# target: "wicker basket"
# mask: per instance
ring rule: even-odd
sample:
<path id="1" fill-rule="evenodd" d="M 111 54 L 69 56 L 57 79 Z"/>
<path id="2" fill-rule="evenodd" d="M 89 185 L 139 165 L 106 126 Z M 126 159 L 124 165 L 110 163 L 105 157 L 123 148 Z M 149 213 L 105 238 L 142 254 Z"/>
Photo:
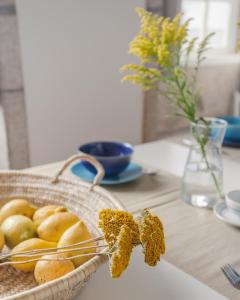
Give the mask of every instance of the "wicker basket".
<path id="1" fill-rule="evenodd" d="M 0 172 L 0 199 L 2 204 L 14 198 L 24 198 L 34 203 L 39 206 L 50 204 L 63 205 L 82 219 L 87 223 L 88 227 L 94 236 L 102 235 L 98 228 L 98 213 L 99 209 L 109 207 L 115 209 L 124 209 L 121 203 L 103 188 L 96 186 L 100 181 L 104 175 L 104 171 L 102 167 L 96 160 L 89 156 L 74 156 L 69 159 L 54 178 L 46 176 L 35 175 L 30 173 L 17 171 Z M 58 279 L 43 285 L 37 286 L 32 273 L 25 273 L 15 270 L 12 266 L 1 267 L 0 272 L 0 299 L 49 300 L 72 299 L 89 279 L 91 275 L 106 258 L 105 256 L 95 256 L 85 263 L 70 273 Z M 64 170 L 75 160 L 86 160 L 92 163 L 98 171 L 93 184 L 86 183 L 79 180 L 69 180 L 61 176 Z"/>

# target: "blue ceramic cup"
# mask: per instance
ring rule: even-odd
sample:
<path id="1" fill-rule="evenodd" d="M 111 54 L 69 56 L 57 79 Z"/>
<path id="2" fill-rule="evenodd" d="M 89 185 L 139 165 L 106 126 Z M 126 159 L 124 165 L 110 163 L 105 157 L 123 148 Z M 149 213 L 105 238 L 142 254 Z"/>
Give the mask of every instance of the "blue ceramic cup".
<path id="1" fill-rule="evenodd" d="M 134 151 L 132 146 L 127 143 L 114 142 L 103 141 L 95 142 L 84 144 L 79 147 L 79 152 L 90 155 L 97 159 L 102 165 L 105 171 L 105 176 L 108 177 L 116 176 L 125 170 L 129 164 L 131 160 L 132 155 Z M 81 163 L 92 173 L 96 174 L 96 169 L 92 165 L 85 161 Z"/>
<path id="2" fill-rule="evenodd" d="M 224 139 L 224 141 L 229 142 L 231 142 L 240 143 L 240 117 L 238 116 L 233 116 L 227 115 L 225 116 L 221 116 L 221 119 L 225 120 L 228 123 Z"/>

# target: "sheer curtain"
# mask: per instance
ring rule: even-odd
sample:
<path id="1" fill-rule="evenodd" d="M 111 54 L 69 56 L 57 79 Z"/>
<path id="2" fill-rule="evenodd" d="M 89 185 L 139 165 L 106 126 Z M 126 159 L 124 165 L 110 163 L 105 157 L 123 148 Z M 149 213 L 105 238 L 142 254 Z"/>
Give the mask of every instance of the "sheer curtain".
<path id="1" fill-rule="evenodd" d="M 0 168 L 23 168 L 29 165 L 27 134 L 27 126 L 24 99 L 24 94 L 21 69 L 20 49 L 17 25 L 17 19 L 15 5 L 13 0 L 1 0 L 0 3 L 0 106 L 1 104 L 0 113 Z"/>

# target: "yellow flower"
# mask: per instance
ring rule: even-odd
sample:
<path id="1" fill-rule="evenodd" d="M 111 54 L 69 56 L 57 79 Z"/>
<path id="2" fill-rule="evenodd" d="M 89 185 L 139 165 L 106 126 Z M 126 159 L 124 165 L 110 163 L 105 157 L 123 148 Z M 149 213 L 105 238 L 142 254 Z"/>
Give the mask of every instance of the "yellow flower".
<path id="1" fill-rule="evenodd" d="M 178 45 L 185 44 L 187 41 L 187 37 L 189 28 L 189 24 L 191 21 L 191 19 L 188 20 L 180 26 L 180 24 L 178 27 L 176 31 L 175 38 L 175 40 Z"/>
<path id="2" fill-rule="evenodd" d="M 169 44 L 173 41 L 174 37 L 174 29 L 172 23 L 171 23 L 169 18 L 165 18 L 162 23 L 161 32 L 161 44 Z"/>
<path id="3" fill-rule="evenodd" d="M 108 244 L 110 251 L 116 242 L 122 226 L 126 225 L 131 229 L 132 233 L 133 244 L 137 246 L 140 242 L 139 237 L 139 232 L 138 225 L 131 214 L 125 211 L 114 210 L 108 209 L 104 209 L 99 212 L 99 226 L 101 229 L 104 235 L 104 237 Z"/>
<path id="4" fill-rule="evenodd" d="M 148 76 L 161 76 L 161 73 L 159 69 L 147 67 L 134 64 L 126 64 L 128 65 L 124 65 L 120 70 L 122 72 L 127 71 L 131 71 Z"/>
<path id="5" fill-rule="evenodd" d="M 138 220 L 139 229 L 140 235 L 140 240 L 144 250 L 145 257 L 145 261 L 148 265 L 153 266 L 155 266 L 160 259 L 160 254 L 164 254 L 165 252 L 165 244 L 163 226 L 160 220 L 157 216 L 153 216 L 148 210 L 144 210 L 141 216 Z"/>
<path id="6" fill-rule="evenodd" d="M 136 65 L 137 64 L 130 64 L 123 66 L 120 71 L 127 71 L 134 72 L 134 74 L 130 75 L 128 75 L 122 78 L 122 82 L 127 81 L 129 81 L 135 84 L 141 85 L 144 89 L 144 90 L 153 89 L 155 85 L 156 88 L 157 87 L 156 83 L 159 82 L 159 81 L 161 77 L 161 73 L 159 69 Z"/>
<path id="7" fill-rule="evenodd" d="M 130 259 L 133 247 L 132 238 L 132 230 L 126 225 L 122 225 L 118 236 L 111 255 L 110 264 L 110 268 L 111 276 L 114 278 L 120 277 L 122 273 L 128 266 Z"/>
<path id="8" fill-rule="evenodd" d="M 126 75 L 128 76 L 124 76 L 122 79 L 122 82 L 127 81 L 129 81 L 133 83 L 134 84 L 143 85 L 143 79 L 141 75 Z"/>
<path id="9" fill-rule="evenodd" d="M 158 51 L 158 61 L 160 65 L 160 66 L 165 67 L 170 66 L 172 64 L 172 60 L 171 53 L 168 48 L 167 44 L 161 44 L 160 46 L 159 44 Z"/>
<path id="10" fill-rule="evenodd" d="M 152 61 L 153 57 L 156 57 L 157 53 L 156 52 L 156 48 L 154 44 L 146 37 L 141 35 L 139 35 L 134 38 L 134 39 L 130 44 L 129 49 L 129 53 L 139 57 L 142 63 L 147 63 Z"/>
<path id="11" fill-rule="evenodd" d="M 174 60 L 176 56 L 177 49 L 182 47 L 187 41 L 187 36 L 190 19 L 185 22 L 186 23 L 181 24 L 182 14 L 177 14 L 173 19 L 160 17 L 144 10 L 143 8 L 138 8 L 137 11 L 138 14 L 141 19 L 141 27 L 139 32 L 137 36 L 130 42 L 129 47 L 129 53 L 134 55 L 138 57 L 142 64 L 150 63 L 154 62 L 159 64 L 162 67 L 169 67 L 174 64 Z M 139 79 L 135 78 L 132 78 L 132 82 L 139 84 Z"/>
<path id="12" fill-rule="evenodd" d="M 146 11 L 142 8 L 136 9 L 138 14 L 141 19 L 141 26 L 139 34 L 132 41 L 129 46 L 129 53 L 135 55 L 140 59 L 142 63 L 147 63 L 156 60 L 157 54 L 157 50 L 160 39 L 160 29 L 163 18 Z"/>
<path id="13" fill-rule="evenodd" d="M 177 14 L 172 21 L 168 18 L 165 18 L 163 22 L 162 23 L 161 39 L 161 43 L 167 43 L 169 47 L 180 46 L 181 46 L 185 39 L 187 35 L 188 27 L 190 20 L 190 19 L 181 25 L 181 20 L 182 14 Z"/>
<path id="14" fill-rule="evenodd" d="M 123 271 L 128 267 L 133 247 L 141 244 L 143 247 L 145 255 L 145 262 L 151 266 L 155 266 L 160 259 L 160 254 L 165 252 L 165 246 L 163 228 L 162 224 L 158 217 L 151 215 L 148 210 L 144 210 L 140 218 L 136 221 L 130 213 L 123 211 L 107 209 L 104 209 L 99 212 L 99 226 L 102 230 L 105 238 L 109 246 L 109 263 L 111 276 L 114 278 L 120 277 Z"/>
<path id="15" fill-rule="evenodd" d="M 147 11 L 142 8 L 137 8 L 136 10 L 138 14 L 141 19 L 141 31 L 139 31 L 143 34 L 146 34 L 150 39 L 156 42 L 159 38 L 159 31 L 161 23 L 163 19 L 163 17 L 159 17 Z"/>

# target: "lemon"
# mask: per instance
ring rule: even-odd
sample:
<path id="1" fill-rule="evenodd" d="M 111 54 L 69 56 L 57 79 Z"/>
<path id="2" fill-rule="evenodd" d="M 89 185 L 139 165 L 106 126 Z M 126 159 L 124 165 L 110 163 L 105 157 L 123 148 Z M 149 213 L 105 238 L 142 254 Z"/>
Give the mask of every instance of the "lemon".
<path id="1" fill-rule="evenodd" d="M 40 225 L 37 230 L 39 237 L 45 240 L 54 242 L 58 242 L 63 233 L 71 226 L 79 221 L 79 218 L 75 215 L 71 213 L 67 212 L 60 212 L 52 215 L 43 221 Z"/>
<path id="2" fill-rule="evenodd" d="M 15 215 L 23 215 L 27 217 L 32 218 L 33 215 L 36 209 L 36 207 L 24 199 L 17 199 L 10 201 L 3 206 L 0 211 L 0 224 L 2 224 L 4 220 L 10 216 Z"/>
<path id="3" fill-rule="evenodd" d="M 35 250 L 40 249 L 45 249 L 56 248 L 58 244 L 51 242 L 50 242 L 37 238 L 31 238 L 22 242 L 12 249 L 11 254 L 27 251 Z M 17 269 L 26 272 L 30 272 L 34 270 L 36 263 L 37 262 L 29 262 L 31 263 L 18 264 L 12 265 Z M 39 254 L 41 255 L 33 257 L 30 256 L 20 257 L 15 256 L 10 260 L 15 261 L 24 261 L 41 257 L 43 255 Z"/>
<path id="4" fill-rule="evenodd" d="M 5 242 L 4 241 L 4 236 L 2 231 L 0 228 L 0 252 L 2 250 Z"/>
<path id="5" fill-rule="evenodd" d="M 53 205 L 49 205 L 42 207 L 36 210 L 36 211 L 33 216 L 33 221 L 36 228 L 47 218 L 52 215 L 58 212 L 66 212 L 67 210 L 65 207 Z"/>
<path id="6" fill-rule="evenodd" d="M 6 245 L 10 248 L 12 248 L 23 241 L 37 236 L 37 234 L 33 223 L 28 217 L 20 215 L 14 215 L 9 217 L 3 222 L 1 227 L 3 232 Z"/>
<path id="7" fill-rule="evenodd" d="M 85 224 L 83 221 L 79 221 L 64 232 L 58 243 L 58 247 L 67 246 L 91 239 L 92 237 Z M 93 249 L 88 249 L 84 250 L 71 252 L 64 254 L 66 257 L 70 257 L 75 256 L 82 254 L 95 252 L 95 248 L 91 248 Z M 88 256 L 84 256 L 72 259 L 73 262 L 76 268 L 88 260 L 93 256 L 90 255 Z M 95 243 L 89 243 L 82 245 L 83 248 L 84 247 L 90 247 L 95 246 Z M 81 246 L 75 246 L 75 247 L 70 248 L 72 249 L 81 247 Z"/>
<path id="8" fill-rule="evenodd" d="M 69 260 L 53 260 L 51 261 L 38 261 L 35 267 L 34 274 L 34 276 L 36 280 L 39 284 L 42 284 L 60 277 L 74 270 L 74 266 L 73 263 Z M 64 257 L 63 255 L 57 254 L 54 254 L 50 255 L 46 255 L 41 258 L 49 259 L 54 258 L 63 259 Z"/>

